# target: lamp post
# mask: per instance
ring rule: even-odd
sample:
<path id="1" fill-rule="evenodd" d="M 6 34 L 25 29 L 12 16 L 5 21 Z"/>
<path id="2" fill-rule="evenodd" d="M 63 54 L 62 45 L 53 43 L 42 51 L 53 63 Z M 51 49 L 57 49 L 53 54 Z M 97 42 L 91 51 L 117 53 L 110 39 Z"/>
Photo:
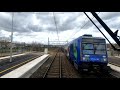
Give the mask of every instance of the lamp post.
<path id="1" fill-rule="evenodd" d="M 14 13 L 12 11 L 12 23 L 11 36 L 11 43 L 10 47 L 11 45 L 10 50 L 10 62 L 12 62 L 12 52 L 13 44 L 12 46 L 13 40 L 13 21 Z"/>

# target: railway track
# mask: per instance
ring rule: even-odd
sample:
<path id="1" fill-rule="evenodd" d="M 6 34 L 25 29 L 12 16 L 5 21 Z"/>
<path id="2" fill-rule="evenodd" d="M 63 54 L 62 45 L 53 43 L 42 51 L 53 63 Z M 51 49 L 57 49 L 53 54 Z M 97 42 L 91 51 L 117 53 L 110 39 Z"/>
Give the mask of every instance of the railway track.
<path id="1" fill-rule="evenodd" d="M 110 70 L 109 73 L 97 72 L 89 72 L 85 73 L 87 72 L 84 73 L 77 71 L 74 66 L 70 63 L 65 54 L 59 50 L 60 51 L 58 51 L 51 55 L 51 57 L 45 62 L 44 63 L 41 67 L 37 68 L 39 69 L 35 71 L 30 77 L 31 78 L 116 78 L 116 75 L 113 70 Z"/>
<path id="2" fill-rule="evenodd" d="M 37 58 L 41 56 L 42 55 L 29 54 L 27 55 L 26 55 L 19 57 L 13 58 L 13 62 L 10 63 L 10 62 L 6 60 L 0 63 L 0 76 L 4 75 L 8 73 L 21 66 Z"/>
<path id="3" fill-rule="evenodd" d="M 102 71 L 97 71 L 83 72 L 79 72 L 80 77 L 83 78 L 118 78 L 118 75 L 120 78 L 120 74 L 119 73 L 115 71 L 110 68 L 107 72 L 105 71 L 100 72 Z"/>
<path id="4" fill-rule="evenodd" d="M 31 78 L 78 78 L 79 76 L 80 75 L 76 74 L 78 72 L 74 70 L 71 64 L 70 64 L 65 56 L 61 51 L 61 50 L 57 51 L 55 54 L 51 55 L 51 56 L 42 66 L 38 68 L 38 70 L 33 73 L 30 77 Z"/>
<path id="5" fill-rule="evenodd" d="M 59 52 L 59 50 L 54 57 L 53 60 L 51 60 L 49 67 L 48 67 L 43 76 L 43 78 L 61 78 L 62 76 L 62 67 L 61 56 Z"/>
<path id="6" fill-rule="evenodd" d="M 75 68 L 74 70 L 71 64 L 70 66 L 70 64 L 67 60 L 67 59 L 63 53 L 62 54 L 61 50 L 59 50 L 51 61 L 48 67 L 43 75 L 42 79 L 43 78 L 78 78 L 79 76 L 77 72 L 76 70 L 75 72 Z"/>

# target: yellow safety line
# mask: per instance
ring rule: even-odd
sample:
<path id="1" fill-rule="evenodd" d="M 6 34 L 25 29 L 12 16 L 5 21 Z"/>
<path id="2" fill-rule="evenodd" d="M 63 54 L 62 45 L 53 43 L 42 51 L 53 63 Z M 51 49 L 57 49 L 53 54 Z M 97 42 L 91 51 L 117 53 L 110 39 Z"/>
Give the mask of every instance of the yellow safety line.
<path id="1" fill-rule="evenodd" d="M 6 69 L 0 72 L 0 74 L 5 72 L 11 69 L 16 67 L 29 61 L 34 59 L 35 58 L 37 58 L 35 57 L 30 59 L 28 59 L 28 60 L 16 65 Z"/>
<path id="2" fill-rule="evenodd" d="M 109 61 L 110 64 L 120 67 L 120 65 L 110 62 Z"/>

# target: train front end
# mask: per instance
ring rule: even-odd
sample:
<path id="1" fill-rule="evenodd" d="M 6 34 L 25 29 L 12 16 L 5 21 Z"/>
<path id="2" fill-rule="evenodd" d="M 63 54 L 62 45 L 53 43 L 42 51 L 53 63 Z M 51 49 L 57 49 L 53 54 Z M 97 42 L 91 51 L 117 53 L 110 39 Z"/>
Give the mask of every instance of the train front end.
<path id="1" fill-rule="evenodd" d="M 85 37 L 87 38 L 83 37 L 85 38 L 82 38 L 81 45 L 81 50 L 80 65 L 81 63 L 80 67 L 86 69 L 102 69 L 106 68 L 106 67 L 108 63 L 108 58 L 107 54 L 106 45 L 105 39 L 101 38 Z"/>

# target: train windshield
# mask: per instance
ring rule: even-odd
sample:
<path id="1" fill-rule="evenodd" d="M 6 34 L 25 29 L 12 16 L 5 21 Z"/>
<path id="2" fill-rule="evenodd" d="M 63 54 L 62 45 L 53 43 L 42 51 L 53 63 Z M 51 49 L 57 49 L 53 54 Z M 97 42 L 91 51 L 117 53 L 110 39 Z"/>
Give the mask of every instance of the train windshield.
<path id="1" fill-rule="evenodd" d="M 106 44 L 96 44 L 94 45 L 95 53 L 96 54 L 106 54 L 105 45 Z"/>
<path id="2" fill-rule="evenodd" d="M 94 49 L 93 44 L 83 44 L 83 49 Z"/>
<path id="3" fill-rule="evenodd" d="M 83 54 L 94 54 L 94 48 L 93 44 L 85 43 L 86 44 L 82 44 L 83 52 Z"/>
<path id="4" fill-rule="evenodd" d="M 106 54 L 106 47 L 105 40 L 95 39 L 89 40 L 91 39 L 87 40 L 84 40 L 84 42 L 82 42 L 82 46 L 83 54 Z"/>

